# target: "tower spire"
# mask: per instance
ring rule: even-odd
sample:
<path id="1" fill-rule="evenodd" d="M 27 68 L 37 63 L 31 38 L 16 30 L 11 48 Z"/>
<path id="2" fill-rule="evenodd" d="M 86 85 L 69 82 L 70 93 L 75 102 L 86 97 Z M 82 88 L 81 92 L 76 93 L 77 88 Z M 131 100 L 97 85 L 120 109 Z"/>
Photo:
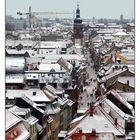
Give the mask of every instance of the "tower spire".
<path id="1" fill-rule="evenodd" d="M 83 44 L 83 28 L 82 19 L 80 17 L 80 11 L 79 4 L 79 0 L 77 0 L 77 4 L 76 15 L 76 19 L 75 17 L 74 22 L 73 33 L 74 31 L 73 36 L 73 41 L 75 45 L 77 43 L 81 45 Z"/>
<path id="2" fill-rule="evenodd" d="M 79 0 L 77 0 L 77 9 L 79 9 Z"/>
<path id="3" fill-rule="evenodd" d="M 76 18 L 80 18 L 80 13 L 79 4 L 79 0 L 77 0 L 77 7 L 76 14 Z"/>

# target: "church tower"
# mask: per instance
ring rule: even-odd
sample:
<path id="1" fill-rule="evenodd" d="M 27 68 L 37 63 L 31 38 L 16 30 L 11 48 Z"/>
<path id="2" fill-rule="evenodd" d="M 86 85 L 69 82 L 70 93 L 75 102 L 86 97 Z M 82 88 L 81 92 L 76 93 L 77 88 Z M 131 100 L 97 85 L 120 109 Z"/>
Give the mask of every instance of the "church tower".
<path id="1" fill-rule="evenodd" d="M 74 19 L 73 32 L 73 40 L 74 44 L 78 44 L 77 43 L 81 45 L 83 44 L 83 28 L 82 19 L 80 17 L 80 13 L 79 4 L 77 1 L 77 3 L 76 18 Z"/>

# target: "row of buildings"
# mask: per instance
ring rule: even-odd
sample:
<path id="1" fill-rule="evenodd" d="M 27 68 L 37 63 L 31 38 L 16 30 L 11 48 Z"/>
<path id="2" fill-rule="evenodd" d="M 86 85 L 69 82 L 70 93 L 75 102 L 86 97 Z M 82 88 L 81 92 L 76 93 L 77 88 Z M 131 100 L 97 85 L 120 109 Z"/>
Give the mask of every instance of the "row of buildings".
<path id="1" fill-rule="evenodd" d="M 56 27 L 40 28 L 29 30 L 21 30 L 13 32 L 6 32 L 6 47 L 5 51 L 6 57 L 5 78 L 6 118 L 6 140 L 16 139 L 23 140 L 83 140 L 115 140 L 134 139 L 135 107 L 134 97 L 135 93 L 134 79 L 135 75 L 134 66 L 135 61 L 134 58 L 134 26 L 128 24 L 130 28 L 128 29 L 122 27 L 122 25 L 111 25 L 105 26 L 102 24 L 98 24 L 92 27 L 88 25 L 84 30 L 83 27 L 82 20 L 80 17 L 80 12 L 79 5 L 77 5 L 76 16 L 73 27 L 69 26 L 62 26 L 58 23 Z M 92 100 L 92 99 L 84 113 L 78 113 L 79 100 L 80 96 L 85 94 L 86 82 L 89 77 L 93 79 L 98 83 L 94 94 L 97 100 Z M 93 74 L 87 71 L 90 66 L 96 73 L 97 78 L 89 76 Z"/>
<path id="2" fill-rule="evenodd" d="M 80 18 L 80 11 L 77 7 L 76 18 L 74 21 L 74 35 L 71 31 L 71 27 L 64 27 L 60 30 L 56 25 L 55 29 L 53 28 L 42 28 L 30 31 L 26 30 L 22 30 L 13 32 L 6 32 L 6 47 L 5 51 L 6 55 L 6 65 L 5 70 L 6 74 L 5 81 L 6 91 L 5 89 L 6 105 L 6 140 L 14 139 L 25 140 L 58 140 L 58 135 L 61 130 L 66 131 L 70 128 L 70 123 L 77 115 L 78 97 L 82 89 L 83 81 L 86 77 L 86 59 L 83 54 L 83 49 L 81 45 L 83 36 L 81 36 L 82 32 L 79 33 L 77 30 L 82 30 L 82 21 Z M 80 20 L 80 26 L 77 26 L 79 23 Z"/>
<path id="3" fill-rule="evenodd" d="M 69 140 L 80 139 L 84 139 L 91 140 L 89 139 L 100 140 L 131 140 L 135 139 L 135 79 L 135 68 L 134 70 L 135 59 L 134 30 L 133 26 L 129 31 L 120 25 L 105 26 L 99 24 L 99 27 L 89 27 L 89 30 L 95 29 L 93 30 L 96 31 L 96 35 L 88 37 L 89 40 L 86 46 L 89 50 L 91 59 L 91 67 L 96 71 L 97 77 L 97 85 L 95 94 L 96 98 L 96 101 L 91 101 L 88 110 L 79 117 L 73 120 L 70 124 L 70 129 L 67 134 L 64 135 L 65 139 Z"/>

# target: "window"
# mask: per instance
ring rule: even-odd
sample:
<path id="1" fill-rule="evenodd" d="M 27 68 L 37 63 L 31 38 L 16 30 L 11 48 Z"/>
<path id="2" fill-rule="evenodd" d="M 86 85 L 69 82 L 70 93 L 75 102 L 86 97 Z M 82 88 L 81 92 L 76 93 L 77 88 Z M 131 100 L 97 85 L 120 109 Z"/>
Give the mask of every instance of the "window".
<path id="1" fill-rule="evenodd" d="M 31 124 L 30 130 L 31 136 L 33 133 L 32 127 L 33 127 Z"/>
<path id="2" fill-rule="evenodd" d="M 33 133 L 35 133 L 35 123 L 33 126 Z"/>
<path id="3" fill-rule="evenodd" d="M 28 113 L 26 113 L 25 116 L 26 119 L 30 118 L 28 117 Z"/>
<path id="4" fill-rule="evenodd" d="M 59 77 L 62 78 L 63 78 L 63 74 L 59 74 Z"/>
<path id="5" fill-rule="evenodd" d="M 30 85 L 30 82 L 28 82 L 28 85 Z"/>
<path id="6" fill-rule="evenodd" d="M 50 129 L 50 124 L 48 122 L 48 131 L 50 131 L 51 127 Z"/>
<path id="7" fill-rule="evenodd" d="M 32 124 L 30 130 L 31 128 L 31 134 L 35 133 L 34 132 L 33 128 L 34 129 Z"/>
<path id="8" fill-rule="evenodd" d="M 123 91 L 126 91 L 126 87 L 123 87 Z"/>
<path id="9" fill-rule="evenodd" d="M 114 90 L 116 90 L 116 87 L 114 87 Z"/>
<path id="10" fill-rule="evenodd" d="M 30 85 L 34 85 L 33 81 L 32 83 L 31 81 Z"/>
<path id="11" fill-rule="evenodd" d="M 84 134 L 82 137 L 82 140 L 86 140 L 86 136 Z"/>
<path id="12" fill-rule="evenodd" d="M 9 49 L 13 48 L 11 47 L 13 46 L 8 46 Z"/>
<path id="13" fill-rule="evenodd" d="M 33 86 L 34 84 L 34 82 L 28 82 L 29 87 L 30 86 Z"/>

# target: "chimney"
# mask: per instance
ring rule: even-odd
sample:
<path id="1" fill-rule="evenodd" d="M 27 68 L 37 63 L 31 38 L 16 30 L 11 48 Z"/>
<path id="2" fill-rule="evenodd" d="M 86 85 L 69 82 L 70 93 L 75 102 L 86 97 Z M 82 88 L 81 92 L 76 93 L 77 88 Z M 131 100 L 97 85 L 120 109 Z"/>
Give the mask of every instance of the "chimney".
<path id="1" fill-rule="evenodd" d="M 115 54 L 115 63 L 117 60 L 117 56 Z"/>
<path id="2" fill-rule="evenodd" d="M 129 70 L 128 66 L 124 66 L 123 65 L 122 70 L 127 69 L 125 70 Z"/>
<path id="3" fill-rule="evenodd" d="M 73 83 L 72 87 L 74 90 L 75 85 Z"/>
<path id="4" fill-rule="evenodd" d="M 80 128 L 79 131 L 80 134 L 82 134 L 82 128 Z"/>
<path id="5" fill-rule="evenodd" d="M 76 82 L 73 78 L 71 85 L 72 83 L 72 85 L 73 90 L 76 84 Z"/>
<path id="6" fill-rule="evenodd" d="M 93 103 L 90 103 L 90 116 L 93 116 Z"/>
<path id="7" fill-rule="evenodd" d="M 102 103 L 100 103 L 99 104 L 102 108 Z"/>
<path id="8" fill-rule="evenodd" d="M 112 59 L 113 58 L 113 54 L 111 54 L 110 59 Z"/>
<path id="9" fill-rule="evenodd" d="M 115 68 L 113 67 L 112 69 L 114 73 L 115 69 Z"/>
<path id="10" fill-rule="evenodd" d="M 116 117 L 114 121 L 115 126 L 119 125 L 118 124 L 118 119 Z"/>
<path id="11" fill-rule="evenodd" d="M 36 92 L 33 92 L 33 96 L 37 95 L 36 94 Z"/>
<path id="12" fill-rule="evenodd" d="M 129 80 L 127 80 L 127 84 L 129 87 Z"/>
<path id="13" fill-rule="evenodd" d="M 92 129 L 91 136 L 96 136 L 96 130 L 94 129 Z"/>

